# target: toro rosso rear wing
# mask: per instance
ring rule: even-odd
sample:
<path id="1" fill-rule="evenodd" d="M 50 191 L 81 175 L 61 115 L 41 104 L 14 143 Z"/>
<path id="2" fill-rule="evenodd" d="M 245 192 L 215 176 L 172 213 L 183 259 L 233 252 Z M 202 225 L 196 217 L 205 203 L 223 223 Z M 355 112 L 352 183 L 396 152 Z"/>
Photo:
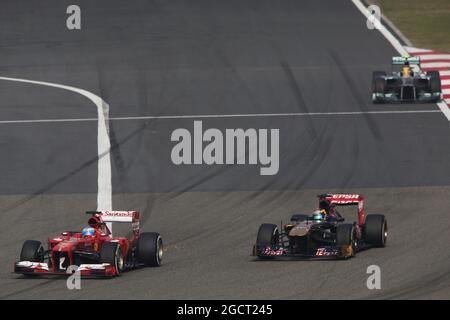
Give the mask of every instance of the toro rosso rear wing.
<path id="1" fill-rule="evenodd" d="M 326 201 L 329 205 L 340 206 L 347 206 L 358 205 L 358 224 L 363 225 L 365 220 L 364 205 L 364 196 L 359 194 L 323 194 L 318 196 L 319 202 Z"/>
<path id="2" fill-rule="evenodd" d="M 140 213 L 137 211 L 88 211 L 85 213 L 92 215 L 94 219 L 98 220 L 99 223 L 106 223 L 112 235 L 112 223 L 131 223 L 134 238 L 136 241 L 139 237 L 139 227 Z"/>

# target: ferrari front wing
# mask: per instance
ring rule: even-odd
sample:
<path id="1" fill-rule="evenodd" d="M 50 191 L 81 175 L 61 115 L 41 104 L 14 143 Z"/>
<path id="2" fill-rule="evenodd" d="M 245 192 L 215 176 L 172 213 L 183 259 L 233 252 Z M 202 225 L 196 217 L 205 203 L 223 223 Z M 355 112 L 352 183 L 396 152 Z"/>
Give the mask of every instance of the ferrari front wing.
<path id="1" fill-rule="evenodd" d="M 20 261 L 15 263 L 14 268 L 14 273 L 22 274 L 27 275 L 46 275 L 69 276 L 74 273 L 68 271 L 62 270 L 54 271 L 49 267 L 47 263 L 40 262 Z M 105 263 L 103 264 L 83 264 L 77 267 L 76 271 L 82 276 L 90 276 L 111 277 L 116 276 L 116 271 L 115 266 Z"/>

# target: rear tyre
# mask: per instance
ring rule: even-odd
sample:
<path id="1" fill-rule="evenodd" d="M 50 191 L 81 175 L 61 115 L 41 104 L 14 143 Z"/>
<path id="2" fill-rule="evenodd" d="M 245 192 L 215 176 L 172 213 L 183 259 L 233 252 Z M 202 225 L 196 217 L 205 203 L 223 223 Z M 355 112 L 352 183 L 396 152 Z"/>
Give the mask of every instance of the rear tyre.
<path id="1" fill-rule="evenodd" d="M 386 72 L 382 71 L 374 71 L 372 74 L 372 83 L 374 84 L 376 79 L 380 78 L 387 75 Z M 373 88 L 374 90 L 374 87 Z"/>
<path id="2" fill-rule="evenodd" d="M 441 84 L 440 75 L 438 71 L 430 71 L 426 74 L 430 76 L 430 90 L 432 94 L 435 93 L 440 93 L 441 91 Z"/>
<path id="3" fill-rule="evenodd" d="M 383 247 L 386 245 L 388 232 L 387 221 L 384 215 L 376 214 L 367 215 L 365 220 L 364 231 L 364 239 L 368 244 L 379 247 Z"/>
<path id="4" fill-rule="evenodd" d="M 116 270 L 116 275 L 120 275 L 124 270 L 125 266 L 125 262 L 121 250 L 120 245 L 116 242 L 104 242 L 101 249 L 100 254 L 102 264 L 103 263 L 107 263 L 114 266 Z"/>
<path id="5" fill-rule="evenodd" d="M 162 262 L 163 248 L 163 244 L 162 239 L 159 233 L 150 232 L 146 233 L 141 233 L 139 238 L 137 252 L 138 250 L 138 261 L 148 267 L 157 267 L 161 266 Z"/>
<path id="6" fill-rule="evenodd" d="M 349 258 L 354 256 L 356 247 L 355 236 L 355 227 L 351 224 L 341 224 L 337 226 L 336 233 L 336 244 L 341 247 L 343 251 L 342 254 L 344 258 Z"/>
<path id="7" fill-rule="evenodd" d="M 259 258 L 267 259 L 272 257 L 263 256 L 259 255 L 259 250 L 260 250 L 265 247 L 270 246 L 276 245 L 279 241 L 279 233 L 278 228 L 276 225 L 272 224 L 262 224 L 259 229 L 258 231 L 256 245 L 256 254 L 257 252 Z"/>
<path id="8" fill-rule="evenodd" d="M 43 262 L 44 258 L 44 249 L 41 243 L 41 242 L 33 240 L 26 240 L 23 245 L 22 248 L 20 256 L 20 261 L 41 262 Z"/>
<path id="9" fill-rule="evenodd" d="M 292 215 L 292 216 L 290 220 L 291 222 L 296 223 L 307 220 L 309 217 L 308 215 L 302 214 L 296 214 Z"/>
<path id="10" fill-rule="evenodd" d="M 427 74 L 430 78 L 436 78 L 440 79 L 440 72 L 438 71 L 428 71 Z"/>
<path id="11" fill-rule="evenodd" d="M 376 97 L 376 94 L 383 94 L 385 93 L 386 85 L 385 79 L 382 77 L 387 75 L 384 71 L 374 71 L 372 77 L 372 93 L 373 97 L 372 99 L 374 103 L 383 103 L 383 100 L 380 99 Z"/>
<path id="12" fill-rule="evenodd" d="M 376 78 L 374 84 L 374 93 L 378 93 L 383 94 L 385 93 L 386 82 L 385 79 L 381 78 Z"/>

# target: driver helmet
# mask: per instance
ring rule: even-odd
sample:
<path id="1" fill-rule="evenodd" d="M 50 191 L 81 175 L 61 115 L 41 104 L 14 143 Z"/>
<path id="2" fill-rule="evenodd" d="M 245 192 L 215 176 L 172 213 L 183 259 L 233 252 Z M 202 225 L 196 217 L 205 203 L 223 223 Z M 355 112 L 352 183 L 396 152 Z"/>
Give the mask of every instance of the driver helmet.
<path id="1" fill-rule="evenodd" d="M 326 211 L 322 209 L 323 210 L 318 210 L 314 211 L 313 216 L 312 215 L 313 219 L 313 220 L 320 221 L 324 220 L 326 217 Z"/>
<path id="2" fill-rule="evenodd" d="M 401 73 L 403 77 L 409 77 L 411 74 L 411 69 L 410 64 L 408 60 L 410 57 L 409 55 L 405 55 L 404 58 L 406 60 L 402 68 L 402 69 Z"/>
<path id="3" fill-rule="evenodd" d="M 94 236 L 95 234 L 95 229 L 89 226 L 88 226 L 84 228 L 83 228 L 82 232 L 82 236 L 85 237 Z"/>
<path id="4" fill-rule="evenodd" d="M 411 68 L 407 65 L 405 65 L 402 69 L 402 75 L 403 77 L 407 77 L 411 76 Z"/>

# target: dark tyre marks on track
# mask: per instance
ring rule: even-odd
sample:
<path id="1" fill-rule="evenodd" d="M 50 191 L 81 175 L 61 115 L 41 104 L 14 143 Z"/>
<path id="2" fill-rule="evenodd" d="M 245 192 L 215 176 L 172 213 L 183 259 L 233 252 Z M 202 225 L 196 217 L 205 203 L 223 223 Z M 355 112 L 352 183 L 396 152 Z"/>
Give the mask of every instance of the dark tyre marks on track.
<path id="1" fill-rule="evenodd" d="M 330 56 L 341 73 L 343 78 L 347 85 L 347 91 L 351 93 L 355 100 L 360 110 L 364 112 L 368 111 L 366 104 L 367 99 L 360 95 L 358 91 L 359 86 L 354 82 L 353 78 L 346 69 L 344 64 L 339 57 L 338 53 L 332 49 L 328 49 Z M 364 118 L 373 135 L 377 141 L 382 141 L 382 136 L 374 120 L 372 114 L 364 114 Z"/>

